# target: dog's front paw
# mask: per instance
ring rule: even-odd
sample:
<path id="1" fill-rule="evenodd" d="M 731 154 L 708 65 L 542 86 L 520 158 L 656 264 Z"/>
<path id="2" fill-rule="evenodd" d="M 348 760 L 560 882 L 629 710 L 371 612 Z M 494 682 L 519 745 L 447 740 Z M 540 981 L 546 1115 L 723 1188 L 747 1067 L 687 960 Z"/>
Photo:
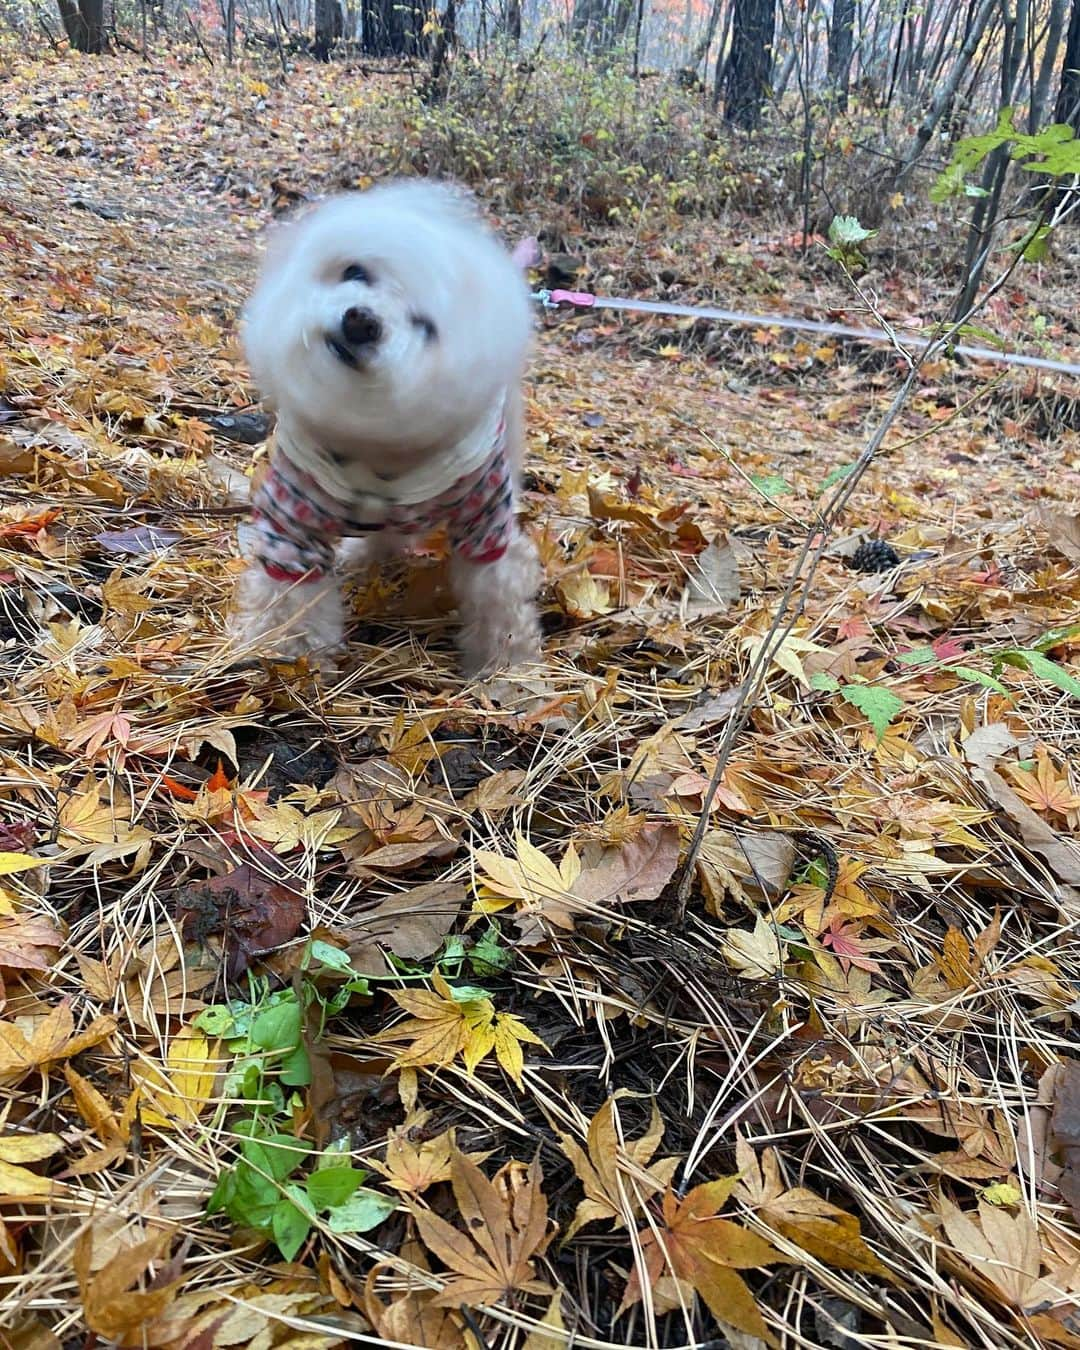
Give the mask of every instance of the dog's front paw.
<path id="1" fill-rule="evenodd" d="M 539 663 L 542 659 L 539 626 L 531 609 L 522 612 L 515 631 L 507 633 L 492 628 L 489 623 L 464 625 L 460 633 L 458 641 L 461 671 L 466 679 L 477 679 Z"/>
<path id="2" fill-rule="evenodd" d="M 339 589 L 330 578 L 311 583 L 277 581 L 269 576 L 261 566 L 253 564 L 241 575 L 228 625 L 230 644 L 238 661 L 257 655 L 285 661 L 307 658 L 320 669 L 331 671 L 336 665 L 336 659 L 344 649 L 344 611 Z"/>
<path id="3" fill-rule="evenodd" d="M 461 619 L 459 646 L 462 671 L 469 679 L 540 662 L 541 658 L 540 626 L 534 600 L 542 576 L 534 546 L 524 534 L 516 532 L 503 556 L 492 563 L 473 563 L 457 557 L 452 562 L 453 583 L 458 596 Z"/>

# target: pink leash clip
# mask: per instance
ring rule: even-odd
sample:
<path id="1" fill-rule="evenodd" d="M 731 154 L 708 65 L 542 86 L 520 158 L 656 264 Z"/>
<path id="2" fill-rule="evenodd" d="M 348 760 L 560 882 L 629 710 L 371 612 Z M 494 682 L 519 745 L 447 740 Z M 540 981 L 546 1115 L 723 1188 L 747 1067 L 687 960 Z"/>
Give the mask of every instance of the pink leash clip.
<path id="1" fill-rule="evenodd" d="M 580 308 L 588 308 L 594 306 L 597 297 L 589 293 L 560 290 L 552 290 L 549 297 L 550 303 L 554 305 L 565 304 Z"/>

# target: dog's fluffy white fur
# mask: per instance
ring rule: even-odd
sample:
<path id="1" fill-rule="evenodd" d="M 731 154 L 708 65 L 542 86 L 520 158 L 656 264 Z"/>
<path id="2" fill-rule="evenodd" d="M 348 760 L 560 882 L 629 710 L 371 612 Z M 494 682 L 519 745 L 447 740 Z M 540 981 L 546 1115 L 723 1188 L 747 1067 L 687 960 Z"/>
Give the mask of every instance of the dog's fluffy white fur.
<path id="1" fill-rule="evenodd" d="M 340 468 L 338 483 L 354 472 L 370 483 L 372 475 L 389 482 L 453 455 L 490 417 L 493 406 L 505 397 L 506 447 L 516 485 L 524 438 L 521 381 L 532 328 L 530 304 L 520 268 L 480 220 L 471 203 L 449 188 L 426 182 L 398 182 L 329 200 L 272 238 L 260 278 L 244 315 L 244 346 L 263 399 L 277 413 L 279 440 L 316 446 Z M 539 628 L 533 602 L 541 574 L 534 546 L 515 526 L 506 552 L 495 562 L 476 563 L 454 556 L 450 571 L 461 616 L 460 648 L 465 672 L 474 674 L 529 662 L 539 655 Z M 230 631 L 238 646 L 290 658 L 307 654 L 324 661 L 342 649 L 345 615 L 339 584 L 331 577 L 307 583 L 278 582 L 255 560 L 240 579 Z M 345 312 L 358 306 L 377 323 L 378 341 L 364 346 L 361 359 L 339 341 Z M 397 542 L 382 532 L 342 547 L 350 566 L 390 550 Z"/>

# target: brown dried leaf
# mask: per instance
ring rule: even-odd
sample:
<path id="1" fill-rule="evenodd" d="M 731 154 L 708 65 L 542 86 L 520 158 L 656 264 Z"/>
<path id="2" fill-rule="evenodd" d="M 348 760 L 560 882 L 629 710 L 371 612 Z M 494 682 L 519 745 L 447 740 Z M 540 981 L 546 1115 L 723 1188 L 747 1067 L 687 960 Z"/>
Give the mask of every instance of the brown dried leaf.
<path id="1" fill-rule="evenodd" d="M 8 915 L 0 914 L 0 968 L 43 971 L 48 970 L 55 960 L 55 954 L 64 942 L 63 934 L 47 919 L 21 913 Z"/>
<path id="2" fill-rule="evenodd" d="M 737 560 L 731 545 L 726 536 L 721 535 L 710 542 L 706 548 L 696 556 L 691 567 L 684 596 L 688 618 L 692 619 L 726 611 L 739 599 L 742 589 Z"/>
<path id="3" fill-rule="evenodd" d="M 437 1306 L 493 1304 L 515 1293 L 551 1294 L 551 1287 L 536 1277 L 533 1258 L 543 1253 L 550 1239 L 546 1199 L 541 1189 L 542 1175 L 538 1157 L 524 1170 L 520 1163 L 510 1162 L 491 1181 L 466 1155 L 455 1149 L 451 1159 L 451 1180 L 458 1211 L 468 1231 L 463 1231 L 412 1201 L 408 1202 L 424 1245 L 450 1268 L 452 1275 L 435 1301 Z"/>
<path id="4" fill-rule="evenodd" d="M 599 1219 L 611 1219 L 615 1228 L 627 1226 L 640 1214 L 643 1203 L 649 1196 L 667 1189 L 678 1163 L 678 1158 L 668 1158 L 649 1165 L 662 1138 L 664 1128 L 657 1105 L 652 1102 L 650 1125 L 644 1136 L 620 1144 L 621 1130 L 617 1128 L 617 1098 L 611 1098 L 591 1119 L 586 1138 L 587 1154 L 570 1135 L 560 1134 L 560 1144 L 582 1183 L 585 1194 L 563 1239 L 565 1244 L 584 1225 Z"/>
<path id="5" fill-rule="evenodd" d="M 231 872 L 185 888 L 178 899 L 177 915 L 186 937 L 202 945 L 209 935 L 221 935 L 227 958 L 229 975 L 233 978 L 247 969 L 253 957 L 280 947 L 296 936 L 304 917 L 305 903 L 301 895 L 276 881 L 271 880 L 246 862 Z"/>
<path id="6" fill-rule="evenodd" d="M 98 1270 L 93 1269 L 94 1228 L 91 1224 L 80 1235 L 75 1245 L 73 1263 L 81 1294 L 85 1322 L 92 1332 L 123 1347 L 145 1345 L 147 1327 L 164 1313 L 180 1289 L 179 1261 L 168 1262 L 150 1278 L 150 1268 L 162 1260 L 171 1240 L 170 1233 L 159 1233 L 132 1246 L 122 1248 Z"/>
<path id="7" fill-rule="evenodd" d="M 780 1253 L 762 1238 L 730 1220 L 716 1217 L 739 1180 L 734 1176 L 695 1187 L 680 1201 L 669 1188 L 663 1199 L 663 1220 L 640 1231 L 638 1235 L 645 1271 L 653 1288 L 666 1273 L 693 1286 L 718 1321 L 772 1345 L 776 1344 L 747 1285 L 734 1271 L 764 1266 L 784 1259 Z M 640 1266 L 634 1266 L 619 1309 L 619 1314 L 641 1299 Z"/>
<path id="8" fill-rule="evenodd" d="M 385 974 L 386 964 L 381 948 L 386 947 L 401 959 L 422 960 L 436 952 L 459 916 L 466 900 L 465 889 L 457 883 L 436 882 L 389 897 L 363 915 L 348 933 L 349 941 L 347 949 L 354 969 L 360 973 Z"/>
<path id="9" fill-rule="evenodd" d="M 1075 1060 L 1065 1060 L 1057 1066 L 1053 1109 L 1050 1123 L 1052 1132 L 1061 1151 L 1063 1169 L 1058 1180 L 1059 1189 L 1076 1217 L 1080 1218 L 1080 1064 Z"/>
<path id="10" fill-rule="evenodd" d="M 17 1081 L 30 1071 L 74 1056 L 106 1039 L 116 1029 L 116 1019 L 111 1016 L 98 1017 L 81 1032 L 76 1034 L 70 1004 L 66 1001 L 44 1015 L 29 1020 L 28 1035 L 19 1026 L 9 1022 L 0 1022 L 0 1075 L 7 1081 Z"/>
<path id="11" fill-rule="evenodd" d="M 777 1155 L 773 1148 L 764 1148 L 759 1161 L 749 1143 L 741 1139 L 736 1144 L 736 1158 L 741 1178 L 735 1192 L 779 1233 L 833 1269 L 857 1271 L 893 1282 L 893 1276 L 862 1238 L 858 1218 L 804 1188 L 785 1189 L 781 1179 Z"/>
<path id="12" fill-rule="evenodd" d="M 388 1135 L 385 1160 L 369 1159 L 369 1165 L 386 1177 L 391 1188 L 416 1196 L 436 1183 L 451 1180 L 453 1155 L 456 1148 L 455 1130 L 451 1128 L 429 1139 L 422 1139 L 422 1131 L 429 1117 L 429 1112 L 416 1111 L 400 1126 L 391 1130 Z M 471 1153 L 466 1155 L 477 1166 L 488 1157 L 488 1153 Z"/>
<path id="13" fill-rule="evenodd" d="M 640 902 L 656 899 L 671 880 L 679 861 L 680 841 L 678 826 L 650 823 L 637 836 L 616 847 L 587 846 L 582 855 L 582 869 L 571 888 L 573 895 L 593 904 L 616 904 Z"/>
<path id="14" fill-rule="evenodd" d="M 1040 1280 L 1041 1252 L 1038 1232 L 1027 1209 L 1021 1206 L 1015 1216 L 982 1201 L 974 1214 L 964 1212 L 943 1196 L 938 1202 L 944 1229 L 955 1251 L 969 1271 L 975 1273 L 977 1286 L 1007 1306 L 1019 1310 L 1035 1307 L 1045 1299 L 1054 1299 L 1052 1282 Z"/>
<path id="15" fill-rule="evenodd" d="M 435 1292 L 427 1288 L 408 1289 L 404 1294 L 388 1303 L 384 1303 L 375 1295 L 375 1283 L 380 1272 L 377 1266 L 369 1275 L 365 1287 L 363 1307 L 377 1334 L 389 1343 L 420 1347 L 426 1350 L 478 1350 L 477 1341 L 456 1311 L 437 1305 Z"/>

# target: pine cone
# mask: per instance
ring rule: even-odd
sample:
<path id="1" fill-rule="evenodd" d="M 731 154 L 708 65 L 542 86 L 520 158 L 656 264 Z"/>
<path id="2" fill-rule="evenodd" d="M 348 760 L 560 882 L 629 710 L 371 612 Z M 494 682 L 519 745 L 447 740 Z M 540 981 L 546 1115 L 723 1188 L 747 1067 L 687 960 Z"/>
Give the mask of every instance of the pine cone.
<path id="1" fill-rule="evenodd" d="M 849 558 L 849 565 L 852 569 L 862 573 L 877 573 L 887 571 L 899 564 L 900 558 L 895 549 L 885 539 L 873 539 L 864 541 Z"/>

